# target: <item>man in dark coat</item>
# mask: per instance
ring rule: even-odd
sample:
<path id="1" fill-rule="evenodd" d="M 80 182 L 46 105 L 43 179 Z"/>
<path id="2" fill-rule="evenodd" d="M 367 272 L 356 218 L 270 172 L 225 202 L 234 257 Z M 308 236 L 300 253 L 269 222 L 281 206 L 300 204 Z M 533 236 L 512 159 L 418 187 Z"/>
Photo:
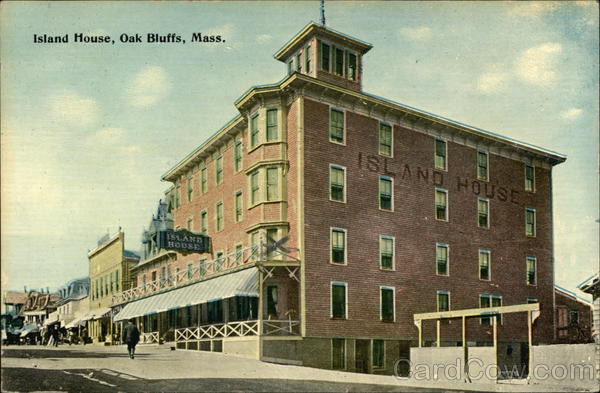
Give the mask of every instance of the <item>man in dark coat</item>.
<path id="1" fill-rule="evenodd" d="M 133 320 L 129 320 L 127 324 L 123 329 L 122 334 L 122 342 L 126 344 L 130 358 L 134 360 L 135 347 L 139 341 L 140 337 L 140 333 L 137 327 L 133 324 Z"/>

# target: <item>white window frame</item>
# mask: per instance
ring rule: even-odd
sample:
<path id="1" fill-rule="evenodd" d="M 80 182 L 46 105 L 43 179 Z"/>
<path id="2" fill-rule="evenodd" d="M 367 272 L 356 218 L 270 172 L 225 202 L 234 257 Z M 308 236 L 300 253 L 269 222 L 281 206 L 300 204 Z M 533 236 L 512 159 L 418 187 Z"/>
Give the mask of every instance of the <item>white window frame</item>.
<path id="1" fill-rule="evenodd" d="M 446 139 L 439 137 L 435 137 L 434 140 L 434 169 L 444 171 L 448 171 L 448 142 Z M 438 141 L 444 142 L 444 164 L 443 168 L 436 165 L 437 147 L 436 148 L 437 142 Z"/>
<path id="2" fill-rule="evenodd" d="M 241 189 L 237 189 L 239 190 L 234 191 L 234 205 L 233 203 L 234 209 L 234 222 L 237 223 L 243 221 L 244 215 L 244 210 L 243 205 L 244 207 L 243 196 L 243 192 Z M 241 212 L 239 220 L 238 221 L 237 212 L 237 202 L 238 194 L 240 197 L 240 204 L 241 204 L 240 208 Z"/>
<path id="3" fill-rule="evenodd" d="M 538 257 L 532 256 L 526 256 L 526 284 L 529 286 L 537 286 L 538 279 L 537 258 Z M 535 275 L 533 284 L 529 283 L 528 270 L 528 265 L 529 261 L 533 261 L 534 263 L 534 271 Z"/>
<path id="4" fill-rule="evenodd" d="M 214 163 L 215 161 L 215 185 L 223 184 L 224 180 L 224 171 L 223 160 L 223 156 L 222 154 L 218 154 L 215 158 Z M 220 162 L 221 171 L 220 169 L 221 178 L 219 182 L 219 175 L 218 164 Z"/>
<path id="5" fill-rule="evenodd" d="M 334 202 L 341 203 L 346 203 L 347 201 L 347 172 L 346 167 L 340 165 L 334 164 L 329 164 L 329 170 L 328 177 L 329 181 L 328 184 L 328 188 L 329 200 Z M 343 200 L 341 201 L 333 199 L 332 198 L 331 188 L 332 184 L 332 180 L 331 173 L 332 169 L 339 169 L 343 171 Z"/>
<path id="6" fill-rule="evenodd" d="M 333 287 L 334 285 L 339 286 L 344 286 L 345 290 L 345 313 L 344 320 L 348 320 L 348 284 L 345 282 L 335 281 L 331 281 L 330 284 L 330 318 L 334 318 L 333 313 Z"/>
<path id="7" fill-rule="evenodd" d="M 450 276 L 450 248 L 448 244 L 441 242 L 436 242 L 435 249 L 435 267 L 436 275 L 439 276 L 445 277 Z M 447 248 L 446 249 L 446 274 L 440 274 L 438 273 L 438 269 L 437 248 L 439 247 Z"/>
<path id="8" fill-rule="evenodd" d="M 392 290 L 393 296 L 393 317 L 392 321 L 384 321 L 387 322 L 396 322 L 396 290 L 394 286 L 379 286 L 379 320 L 384 322 L 383 318 L 382 307 L 383 307 L 382 296 L 382 290 L 384 289 L 388 290 Z"/>
<path id="9" fill-rule="evenodd" d="M 448 222 L 449 220 L 449 197 L 448 190 L 441 188 L 435 188 L 434 193 L 434 217 L 437 221 L 441 221 Z M 437 217 L 437 195 L 438 191 L 445 194 L 445 216 L 442 220 Z"/>
<path id="10" fill-rule="evenodd" d="M 347 115 L 346 110 L 330 105 L 328 109 L 328 116 L 327 129 L 328 139 L 330 143 L 332 143 L 343 146 L 346 146 L 347 140 Z M 341 142 L 336 141 L 331 138 L 330 126 L 331 120 L 331 115 L 332 111 L 342 112 L 343 118 L 343 130 L 342 135 L 343 141 Z"/>
<path id="11" fill-rule="evenodd" d="M 477 226 L 478 228 L 489 229 L 491 226 L 491 216 L 490 212 L 491 212 L 490 206 L 490 202 L 489 198 L 483 197 L 478 197 L 477 199 L 476 212 L 477 210 L 476 218 L 477 222 Z M 484 201 L 486 202 L 487 210 L 487 226 L 480 226 L 479 219 L 479 201 Z"/>
<path id="12" fill-rule="evenodd" d="M 377 131 L 378 135 L 378 154 L 383 157 L 392 158 L 394 157 L 394 128 L 392 124 L 388 122 L 383 121 L 379 121 L 378 123 L 378 127 Z M 390 155 L 383 154 L 381 151 L 381 135 L 380 131 L 382 125 L 390 127 L 390 133 L 391 131 L 390 138 L 391 138 L 390 143 L 391 141 L 390 150 Z"/>
<path id="13" fill-rule="evenodd" d="M 394 212 L 395 210 L 394 195 L 394 189 L 395 185 L 394 182 L 394 178 L 388 176 L 382 175 L 378 175 L 377 189 L 378 203 L 378 207 L 380 211 L 390 212 Z M 385 180 L 389 180 L 391 183 L 391 208 L 389 209 L 383 209 L 381 206 L 381 201 L 380 182 L 382 179 Z"/>
<path id="14" fill-rule="evenodd" d="M 525 207 L 525 218 L 524 216 L 525 222 L 525 235 L 528 237 L 536 237 L 537 233 L 537 213 L 535 208 Z M 533 212 L 533 230 L 532 234 L 528 234 L 527 231 L 527 212 Z"/>
<path id="15" fill-rule="evenodd" d="M 261 137 L 260 118 L 259 113 L 260 112 L 256 111 L 249 115 L 248 120 L 248 141 L 249 151 L 253 150 L 261 144 Z M 252 121 L 256 116 L 257 132 L 256 144 L 252 144 Z"/>
<path id="16" fill-rule="evenodd" d="M 234 139 L 233 154 L 233 165 L 234 173 L 237 173 L 243 170 L 243 162 L 244 161 L 243 156 L 243 143 L 242 139 L 236 139 L 235 141 Z M 236 152 L 237 146 L 240 146 L 240 158 L 239 167 L 236 171 Z"/>
<path id="17" fill-rule="evenodd" d="M 208 234 L 209 225 L 208 222 L 208 213 L 207 209 L 204 209 L 200 211 L 200 217 L 199 215 L 200 221 L 200 233 Z M 205 213 L 206 219 L 205 223 L 206 225 L 204 228 L 207 230 L 203 232 L 203 219 L 202 220 L 203 213 Z"/>
<path id="18" fill-rule="evenodd" d="M 222 200 L 220 200 L 215 203 L 215 232 L 220 232 L 224 230 L 225 226 L 225 213 L 224 204 Z M 222 212 L 223 213 L 221 218 L 223 222 L 222 223 L 222 228 L 219 229 L 219 224 L 218 226 L 219 221 L 218 216 L 219 216 L 218 212 L 218 208 L 219 204 L 221 206 Z"/>
<path id="19" fill-rule="evenodd" d="M 330 264 L 340 266 L 348 266 L 348 249 L 347 230 L 343 228 L 335 227 L 330 227 L 329 247 L 330 251 L 329 256 L 329 260 Z M 339 232 L 343 232 L 344 236 L 344 263 L 339 263 L 333 262 L 333 231 Z"/>
<path id="20" fill-rule="evenodd" d="M 478 274 L 479 280 L 486 281 L 490 281 L 492 280 L 491 275 L 491 267 L 492 263 L 491 252 L 490 250 L 480 249 L 478 251 Z M 481 266 L 480 255 L 482 254 L 487 254 L 488 256 L 488 279 L 485 279 L 481 277 Z"/>
<path id="21" fill-rule="evenodd" d="M 485 150 L 481 149 L 478 149 L 476 155 L 476 176 L 477 180 L 483 181 L 485 182 L 489 182 L 490 178 L 489 177 L 489 152 Z M 481 153 L 485 154 L 486 158 L 486 170 L 485 179 L 480 177 L 479 174 L 479 154 Z"/>
<path id="22" fill-rule="evenodd" d="M 379 234 L 379 239 L 379 269 L 385 271 L 395 271 L 395 253 L 396 255 L 395 237 L 390 235 Z M 382 252 L 381 245 L 381 241 L 385 239 L 386 240 L 391 240 L 392 242 L 392 264 L 391 268 L 383 268 L 381 261 Z"/>
<path id="23" fill-rule="evenodd" d="M 439 312 L 440 312 L 439 296 L 441 294 L 446 294 L 448 297 L 448 311 L 452 311 L 451 294 L 451 292 L 447 290 L 436 290 L 436 311 Z"/>
<path id="24" fill-rule="evenodd" d="M 536 183 L 535 168 L 534 164 L 524 163 L 524 190 L 527 192 L 535 193 L 536 189 Z M 527 186 L 527 167 L 531 167 L 532 169 L 532 189 L 528 189 Z"/>

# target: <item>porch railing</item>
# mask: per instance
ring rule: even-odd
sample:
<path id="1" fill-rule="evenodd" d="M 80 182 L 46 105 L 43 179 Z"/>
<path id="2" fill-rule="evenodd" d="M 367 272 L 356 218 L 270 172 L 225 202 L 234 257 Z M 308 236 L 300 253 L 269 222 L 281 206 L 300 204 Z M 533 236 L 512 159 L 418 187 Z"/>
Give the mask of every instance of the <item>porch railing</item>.
<path id="1" fill-rule="evenodd" d="M 181 342 L 197 341 L 208 340 L 231 337 L 257 336 L 260 330 L 258 320 L 253 320 L 249 321 L 241 321 L 207 325 L 177 329 L 175 331 L 175 339 L 176 343 Z M 299 328 L 300 322 L 296 320 L 262 320 L 262 335 L 299 335 Z"/>
<path id="2" fill-rule="evenodd" d="M 143 333 L 140 334 L 140 343 L 143 344 L 158 344 L 159 342 L 159 333 L 160 332 L 156 331 L 155 332 L 151 332 Z"/>
<path id="3" fill-rule="evenodd" d="M 190 266 L 188 269 L 180 271 L 170 275 L 124 291 L 112 296 L 112 304 L 119 304 L 133 300 L 137 298 L 163 289 L 175 287 L 235 268 L 255 261 L 258 257 L 259 246 L 255 245 L 250 247 L 230 253 L 215 259 L 202 261 L 195 266 Z"/>

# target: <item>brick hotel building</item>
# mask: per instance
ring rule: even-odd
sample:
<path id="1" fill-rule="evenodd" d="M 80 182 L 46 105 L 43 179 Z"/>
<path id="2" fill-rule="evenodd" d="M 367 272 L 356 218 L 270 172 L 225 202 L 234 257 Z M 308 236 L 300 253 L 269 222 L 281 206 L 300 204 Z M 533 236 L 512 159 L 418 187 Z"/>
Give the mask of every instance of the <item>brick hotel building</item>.
<path id="1" fill-rule="evenodd" d="M 534 342 L 547 343 L 554 341 L 554 281 L 552 202 L 552 167 L 566 160 L 562 155 L 372 95 L 362 91 L 363 58 L 372 45 L 312 22 L 298 33 L 274 55 L 287 66 L 287 76 L 278 83 L 252 87 L 235 102 L 238 114 L 162 177 L 173 185 L 166 194 L 170 212 L 161 214 L 177 228 L 209 235 L 212 242 L 212 254 L 186 254 L 156 249 L 135 268 L 138 287 L 113 300 L 119 311 L 114 320 L 137 317 L 147 333 L 174 339 L 180 348 L 216 350 L 275 361 L 362 372 L 391 372 L 395 360 L 408 356 L 410 346 L 417 345 L 417 329 L 412 321 L 415 313 L 540 302 L 541 314 L 534 324 Z M 502 316 L 497 339 L 506 346 L 527 342 L 526 318 L 517 314 Z M 489 320 L 481 318 L 469 321 L 470 345 L 488 345 L 491 340 Z M 460 323 L 443 322 L 443 345 L 458 345 L 461 339 Z M 436 338 L 434 325 L 424 325 L 423 343 L 430 346 Z M 285 250 L 266 249 L 263 244 L 286 237 Z M 151 246 L 152 235 L 144 241 Z"/>

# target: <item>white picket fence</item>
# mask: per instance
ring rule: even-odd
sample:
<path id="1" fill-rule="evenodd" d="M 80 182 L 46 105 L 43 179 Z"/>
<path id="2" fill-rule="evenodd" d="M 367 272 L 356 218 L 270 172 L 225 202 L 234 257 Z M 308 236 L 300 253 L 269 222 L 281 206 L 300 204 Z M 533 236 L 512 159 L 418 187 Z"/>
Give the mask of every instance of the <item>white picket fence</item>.
<path id="1" fill-rule="evenodd" d="M 241 321 L 207 325 L 177 329 L 175 331 L 175 343 L 181 343 L 192 342 L 225 338 L 230 337 L 257 336 L 260 330 L 258 320 L 252 320 L 250 321 Z M 299 328 L 300 322 L 297 320 L 262 320 L 262 335 L 268 336 L 271 335 L 299 335 Z"/>

